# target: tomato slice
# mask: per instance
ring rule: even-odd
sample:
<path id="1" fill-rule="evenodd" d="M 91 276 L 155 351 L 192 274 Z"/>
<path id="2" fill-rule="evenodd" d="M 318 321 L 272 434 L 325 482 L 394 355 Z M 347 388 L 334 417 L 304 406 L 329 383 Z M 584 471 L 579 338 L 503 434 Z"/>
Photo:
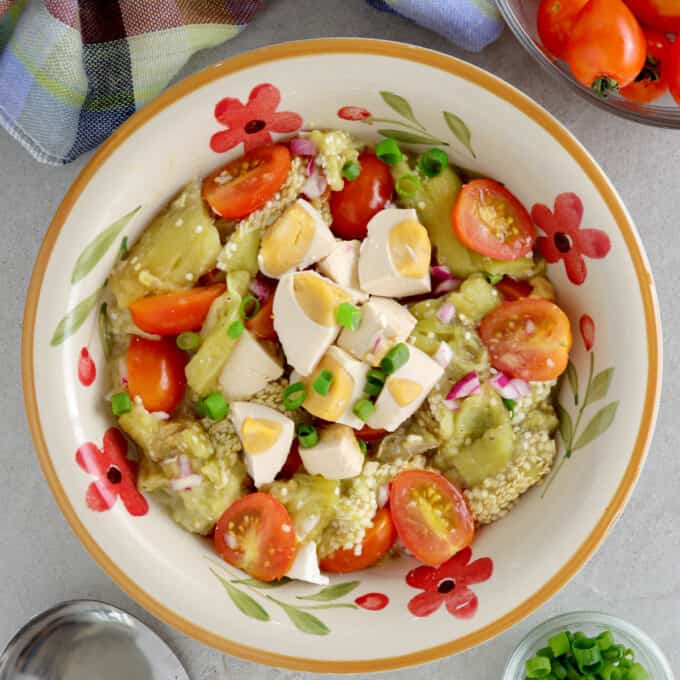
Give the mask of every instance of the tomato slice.
<path id="1" fill-rule="evenodd" d="M 273 320 L 273 304 L 274 298 L 273 294 L 261 306 L 257 314 L 245 323 L 246 328 L 254 334 L 258 338 L 264 340 L 277 340 L 277 335 L 274 329 Z"/>
<path id="2" fill-rule="evenodd" d="M 555 304 L 545 299 L 525 298 L 511 302 L 507 302 L 491 311 L 483 318 L 479 327 L 480 337 L 488 349 L 491 363 L 493 367 L 513 377 L 531 381 L 544 381 L 556 378 L 566 369 L 572 338 L 569 320 L 564 312 Z"/>
<path id="3" fill-rule="evenodd" d="M 354 239 L 364 239 L 367 233 L 367 223 L 375 214 L 384 208 L 386 204 L 392 197 L 394 189 L 394 183 L 388 166 L 378 159 L 373 153 L 361 153 L 358 159 L 361 169 L 359 176 L 355 179 L 350 181 L 346 180 L 342 190 L 330 193 L 330 205 L 333 221 L 331 225 L 332 231 L 340 238 L 349 240 Z"/>
<path id="4" fill-rule="evenodd" d="M 291 156 L 287 147 L 282 145 L 268 145 L 253 150 L 212 173 L 203 180 L 202 191 L 203 196 L 216 214 L 228 219 L 239 219 L 260 208 L 281 188 L 290 170 Z"/>
<path id="5" fill-rule="evenodd" d="M 532 293 L 532 286 L 529 282 L 522 280 L 518 280 L 506 275 L 495 286 L 502 296 L 505 301 L 512 301 L 527 297 Z"/>
<path id="6" fill-rule="evenodd" d="M 129 343 L 127 355 L 128 391 L 132 398 L 139 396 L 147 410 L 170 413 L 181 400 L 184 394 L 186 382 L 184 368 L 187 361 L 186 354 L 177 348 L 174 339 L 168 338 L 153 340 L 132 336 Z"/>
<path id="7" fill-rule="evenodd" d="M 535 240 L 535 230 L 528 212 L 515 196 L 501 184 L 493 180 L 485 179 L 476 179 L 464 185 L 455 202 L 452 215 L 453 228 L 463 244 L 474 251 L 497 260 L 514 260 L 526 255 L 533 249 Z"/>
<path id="8" fill-rule="evenodd" d="M 324 558 L 320 561 L 320 566 L 323 571 L 335 573 L 345 573 L 360 570 L 372 566 L 385 556 L 394 544 L 397 535 L 391 518 L 390 511 L 386 508 L 381 508 L 374 517 L 372 526 L 366 532 L 362 544 L 361 554 L 356 555 L 353 549 L 339 549 Z"/>
<path id="9" fill-rule="evenodd" d="M 394 523 L 399 537 L 406 548 L 421 562 L 435 566 L 442 564 L 463 548 L 470 544 L 474 536 L 474 520 L 463 495 L 452 483 L 439 473 L 422 470 L 407 470 L 398 474 L 392 481 L 390 493 L 390 506 Z"/>
<path id="10" fill-rule="evenodd" d="M 220 556 L 227 562 L 241 569 L 254 578 L 263 581 L 272 581 L 281 578 L 288 572 L 294 560 L 297 540 L 290 515 L 284 506 L 277 500 L 268 494 L 257 492 L 236 500 L 223 514 L 217 524 L 214 535 L 215 548 Z"/>
<path id="11" fill-rule="evenodd" d="M 211 286 L 197 287 L 190 290 L 147 297 L 137 300 L 130 305 L 130 311 L 135 324 L 145 332 L 162 335 L 175 335 L 187 331 L 195 331 L 200 329 L 207 315 L 212 302 L 226 290 L 225 284 L 216 284 Z"/>
<path id="12" fill-rule="evenodd" d="M 368 426 L 369 425 L 365 425 L 359 430 L 355 430 L 355 434 L 357 438 L 361 439 L 366 442 L 370 442 L 379 441 L 387 435 L 387 431 L 383 429 L 374 429 Z"/>

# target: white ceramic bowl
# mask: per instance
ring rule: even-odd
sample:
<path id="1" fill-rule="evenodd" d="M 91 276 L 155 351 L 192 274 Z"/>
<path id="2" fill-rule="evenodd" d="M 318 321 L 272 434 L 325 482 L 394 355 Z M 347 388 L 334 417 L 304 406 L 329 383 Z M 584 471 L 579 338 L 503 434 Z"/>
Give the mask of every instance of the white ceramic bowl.
<path id="1" fill-rule="evenodd" d="M 82 543 L 118 584 L 147 609 L 181 631 L 226 652 L 271 665 L 324 672 L 357 672 L 401 667 L 452 654 L 489 639 L 521 619 L 558 591 L 592 554 L 622 510 L 638 476 L 653 429 L 658 400 L 661 366 L 660 326 L 652 277 L 638 235 L 622 202 L 600 168 L 563 126 L 522 93 L 486 72 L 442 54 L 395 43 L 354 39 L 334 39 L 284 44 L 241 55 L 182 81 L 137 113 L 104 144 L 72 186 L 54 217 L 39 255 L 28 294 L 24 324 L 23 363 L 26 406 L 37 452 L 53 494 Z M 102 438 L 112 422 L 102 401 L 106 382 L 98 376 L 89 387 L 93 367 L 83 356 L 83 347 L 103 374 L 103 355 L 96 338 L 96 297 L 114 260 L 121 236 L 135 238 L 152 215 L 188 180 L 241 153 L 241 142 L 226 154 L 211 149 L 210 138 L 225 127 L 214 118 L 215 104 L 226 96 L 246 101 L 254 86 L 271 82 L 282 97 L 277 110 L 298 113 L 306 126 L 342 127 L 375 142 L 384 128 L 404 140 L 431 137 L 441 141 L 455 163 L 500 179 L 529 207 L 543 203 L 551 209 L 557 196 L 565 194 L 571 210 L 540 220 L 549 232 L 571 229 L 569 265 L 574 284 L 567 277 L 563 260 L 549 267 L 574 330 L 572 389 L 566 380 L 560 395 L 563 434 L 573 442 L 574 454 L 557 462 L 560 470 L 551 483 L 531 490 L 507 517 L 478 533 L 469 565 L 465 554 L 436 576 L 456 580 L 430 596 L 442 606 L 428 614 L 410 601 L 423 589 L 404 580 L 415 564 L 406 557 L 355 575 L 333 577 L 334 589 L 322 600 L 298 599 L 319 589 L 294 583 L 266 591 L 231 582 L 239 577 L 220 567 L 208 542 L 180 530 L 156 504 L 135 496 L 129 485 L 135 469 L 123 463 L 123 484 L 107 482 L 106 467 L 116 459 L 115 437 Z M 76 461 L 76 450 L 89 441 L 105 451 L 90 450 L 102 468 L 84 470 Z M 453 595 L 471 603 L 455 617 L 444 606 Z M 255 106 L 251 113 L 269 126 L 276 120 L 271 110 Z M 586 399 L 589 372 L 595 377 Z M 549 248 L 554 239 L 550 233 L 542 246 Z M 140 206 L 128 221 L 117 222 Z"/>

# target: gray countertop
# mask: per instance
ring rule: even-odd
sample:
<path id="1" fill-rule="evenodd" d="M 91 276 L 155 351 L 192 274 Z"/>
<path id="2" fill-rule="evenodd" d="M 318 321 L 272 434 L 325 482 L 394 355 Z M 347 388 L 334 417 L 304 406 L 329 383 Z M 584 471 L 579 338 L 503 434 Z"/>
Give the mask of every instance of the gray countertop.
<path id="1" fill-rule="evenodd" d="M 356 36 L 384 38 L 418 44 L 464 58 L 504 78 L 534 98 L 560 119 L 596 158 L 619 191 L 637 223 L 656 278 L 664 325 L 666 369 L 658 427 L 644 471 L 625 513 L 592 560 L 555 598 L 521 623 L 479 648 L 427 665 L 418 672 L 428 680 L 498 680 L 508 656 L 525 632 L 553 614 L 585 608 L 604 610 L 627 619 L 641 627 L 663 647 L 677 673 L 680 666 L 680 456 L 673 414 L 680 412 L 680 363 L 677 359 L 680 339 L 678 204 L 680 169 L 680 132 L 645 127 L 605 114 L 546 76 L 507 31 L 500 40 L 479 55 L 463 53 L 443 39 L 400 18 L 373 10 L 362 0 L 271 0 L 252 25 L 233 41 L 194 56 L 179 77 L 240 52 L 275 42 L 324 36 Z M 51 496 L 36 459 L 24 416 L 20 379 L 20 340 L 23 303 L 32 266 L 45 230 L 65 191 L 86 162 L 87 157 L 59 169 L 36 164 L 5 132 L 0 132 L 0 192 L 1 217 L 0 279 L 6 300 L 0 307 L 0 355 L 7 370 L 5 386 L 0 392 L 0 417 L 5 437 L 0 453 L 2 491 L 0 581 L 0 649 L 18 627 L 32 615 L 62 599 L 91 598 L 107 600 L 138 615 L 164 637 L 179 654 L 193 680 L 300 678 L 302 673 L 269 669 L 225 656 L 166 627 L 130 600 L 91 559 L 72 533 Z M 409 670 L 385 674 L 390 680 L 409 677 Z"/>

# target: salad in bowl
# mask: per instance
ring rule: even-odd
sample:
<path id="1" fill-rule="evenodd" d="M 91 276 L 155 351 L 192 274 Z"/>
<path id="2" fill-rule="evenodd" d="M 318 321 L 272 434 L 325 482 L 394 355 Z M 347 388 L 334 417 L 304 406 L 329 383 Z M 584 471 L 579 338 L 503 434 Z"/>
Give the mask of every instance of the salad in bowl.
<path id="1" fill-rule="evenodd" d="M 343 130 L 312 130 L 281 143 L 258 146 L 201 179 L 192 179 L 122 252 L 109 277 L 103 295 L 110 389 L 106 397 L 121 429 L 139 449 L 138 490 L 157 499 L 185 531 L 212 536 L 218 556 L 264 583 L 290 577 L 324 586 L 332 572 L 351 572 L 373 566 L 389 554 L 408 553 L 426 565 L 440 566 L 473 542 L 476 528 L 504 516 L 520 496 L 548 474 L 555 458 L 558 422 L 552 402 L 556 381 L 566 369 L 572 341 L 569 319 L 559 306 L 542 257 L 535 252 L 535 228 L 529 213 L 508 188 L 493 179 L 465 177 L 439 148 L 407 153 L 390 137 L 373 146 Z"/>

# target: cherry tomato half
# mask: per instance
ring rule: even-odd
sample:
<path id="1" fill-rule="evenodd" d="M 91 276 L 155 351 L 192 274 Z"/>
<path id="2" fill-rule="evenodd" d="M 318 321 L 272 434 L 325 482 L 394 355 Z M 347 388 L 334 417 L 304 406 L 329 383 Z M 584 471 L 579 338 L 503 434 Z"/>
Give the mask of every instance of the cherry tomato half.
<path id="1" fill-rule="evenodd" d="M 507 302 L 492 310 L 483 318 L 479 327 L 479 334 L 489 353 L 490 361 L 493 367 L 513 377 L 531 381 L 544 381 L 556 378 L 566 369 L 572 338 L 569 321 L 565 313 L 556 305 L 548 300 L 535 298 L 526 298 L 511 302 Z"/>
<path id="2" fill-rule="evenodd" d="M 535 240 L 535 230 L 529 214 L 517 198 L 500 183 L 487 179 L 475 179 L 463 186 L 453 207 L 452 222 L 455 233 L 464 245 L 474 251 L 497 260 L 515 260 L 529 253 L 533 248 Z"/>
<path id="3" fill-rule="evenodd" d="M 184 368 L 187 361 L 186 354 L 178 349 L 173 338 L 163 338 L 159 340 L 153 340 L 132 336 L 129 343 L 127 355 L 128 390 L 132 398 L 139 396 L 148 411 L 162 411 L 170 414 L 183 397 L 186 383 Z"/>
<path id="4" fill-rule="evenodd" d="M 463 548 L 470 544 L 474 536 L 474 520 L 463 495 L 454 485 L 441 474 L 423 470 L 408 470 L 400 473 L 393 479 L 390 492 L 390 507 L 397 532 L 404 546 L 421 562 L 435 566 L 442 564 Z"/>
<path id="5" fill-rule="evenodd" d="M 675 33 L 680 32 L 680 5 L 677 0 L 625 0 L 626 3 L 640 22 L 659 31 L 666 33 Z"/>
<path id="6" fill-rule="evenodd" d="M 245 327 L 253 333 L 257 337 L 264 340 L 277 340 L 277 335 L 274 329 L 273 320 L 273 306 L 274 296 L 272 295 L 262 304 L 257 314 L 245 322 Z"/>
<path id="7" fill-rule="evenodd" d="M 214 543 L 217 552 L 225 561 L 243 570 L 251 576 L 262 581 L 272 581 L 283 577 L 289 570 L 295 557 L 297 540 L 289 513 L 280 502 L 268 494 L 257 492 L 248 495 L 237 500 L 229 506 L 218 521 L 214 534 Z"/>
<path id="8" fill-rule="evenodd" d="M 570 33 L 576 21 L 578 15 L 589 0 L 542 0 L 537 13 L 537 27 L 539 35 L 544 46 L 551 54 L 558 58 L 564 58 Z"/>
<path id="9" fill-rule="evenodd" d="M 361 169 L 359 176 L 353 180 L 346 180 L 342 190 L 330 193 L 330 205 L 333 221 L 331 225 L 332 231 L 340 238 L 348 240 L 365 238 L 367 231 L 366 226 L 370 219 L 378 212 L 383 209 L 386 203 L 393 197 L 394 183 L 389 168 L 372 153 L 362 153 L 358 159 Z"/>
<path id="10" fill-rule="evenodd" d="M 191 290 L 145 297 L 135 301 L 130 306 L 130 311 L 135 324 L 145 332 L 161 335 L 175 335 L 188 331 L 195 331 L 200 329 L 207 315 L 212 302 L 226 290 L 225 284 L 217 284 L 210 286 L 193 288 Z"/>
<path id="11" fill-rule="evenodd" d="M 357 438 L 361 439 L 366 442 L 370 442 L 379 441 L 387 435 L 387 431 L 383 429 L 374 429 L 368 426 L 369 425 L 365 425 L 359 430 L 355 430 L 355 434 Z"/>
<path id="12" fill-rule="evenodd" d="M 290 170 L 291 158 L 288 148 L 282 145 L 268 145 L 253 150 L 212 173 L 203 180 L 202 195 L 216 214 L 228 219 L 239 219 L 263 206 L 282 186 Z"/>
<path id="13" fill-rule="evenodd" d="M 512 301 L 527 297 L 531 295 L 533 289 L 531 284 L 527 281 L 522 280 L 518 280 L 506 275 L 495 286 L 502 296 L 505 301 Z"/>
<path id="14" fill-rule="evenodd" d="M 299 452 L 299 443 L 297 437 L 294 438 L 288 455 L 284 465 L 277 475 L 275 479 L 288 480 L 303 467 L 303 462 Z"/>
<path id="15" fill-rule="evenodd" d="M 664 75 L 671 93 L 676 102 L 680 105 L 680 41 L 676 38 L 675 42 L 670 47 L 666 56 L 666 61 L 664 65 Z"/>
<path id="16" fill-rule="evenodd" d="M 604 96 L 617 91 L 634 81 L 644 66 L 646 54 L 646 46 L 644 34 L 638 22 L 622 0 L 590 0 L 579 14 L 568 38 L 565 58 L 576 80 Z"/>
<path id="17" fill-rule="evenodd" d="M 663 96 L 668 91 L 668 85 L 666 81 L 666 57 L 671 43 L 663 33 L 643 27 L 647 48 L 646 62 L 641 72 L 631 84 L 621 89 L 620 94 L 627 99 L 640 103 L 649 103 Z"/>
<path id="18" fill-rule="evenodd" d="M 361 554 L 356 555 L 353 549 L 340 549 L 327 556 L 320 561 L 320 566 L 323 571 L 334 573 L 345 573 L 360 570 L 372 566 L 385 556 L 394 544 L 397 536 L 388 508 L 379 509 L 374 517 L 372 526 L 366 532 L 362 544 Z"/>

